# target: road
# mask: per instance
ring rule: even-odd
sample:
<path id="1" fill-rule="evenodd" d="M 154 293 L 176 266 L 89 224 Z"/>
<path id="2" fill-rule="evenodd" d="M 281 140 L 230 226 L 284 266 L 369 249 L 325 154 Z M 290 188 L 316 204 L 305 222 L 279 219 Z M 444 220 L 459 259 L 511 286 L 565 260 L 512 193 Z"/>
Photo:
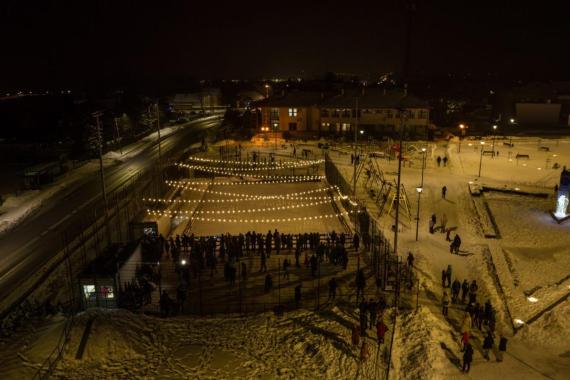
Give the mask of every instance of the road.
<path id="1" fill-rule="evenodd" d="M 34 214 L 20 223 L 11 230 L 0 237 L 0 300 L 16 289 L 19 284 L 28 277 L 32 275 L 62 249 L 62 232 L 71 226 L 78 223 L 82 218 L 91 213 L 93 208 L 102 206 L 103 202 L 101 194 L 99 176 L 97 172 L 97 175 L 86 175 L 52 197 Z M 154 144 L 148 146 L 135 156 L 105 169 L 105 179 L 108 193 L 119 188 L 127 181 L 158 159 L 158 146 Z M 170 151 L 181 151 L 190 145 L 200 141 L 204 131 L 219 124 L 219 120 L 211 118 L 192 122 L 187 126 L 168 136 L 161 139 L 161 150 L 163 155 Z"/>

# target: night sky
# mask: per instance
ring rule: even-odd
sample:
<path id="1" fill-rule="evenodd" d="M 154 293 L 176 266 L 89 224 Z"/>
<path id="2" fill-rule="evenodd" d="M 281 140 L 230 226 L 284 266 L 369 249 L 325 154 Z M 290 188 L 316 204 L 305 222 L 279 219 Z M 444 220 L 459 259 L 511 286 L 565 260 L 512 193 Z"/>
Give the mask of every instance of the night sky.
<path id="1" fill-rule="evenodd" d="M 112 1 L 4 0 L 0 2 L 2 55 L 0 88 L 87 86 L 97 83 L 174 81 L 185 78 L 207 79 L 312 76 L 329 71 L 348 73 L 374 78 L 381 72 L 401 70 L 404 51 L 405 1 L 341 2 L 318 2 L 224 1 Z M 411 76 L 426 76 L 445 73 L 506 76 L 545 79 L 570 79 L 568 6 L 554 6 L 544 2 L 534 2 L 530 5 L 510 1 L 482 2 L 418 0 L 412 29 Z"/>

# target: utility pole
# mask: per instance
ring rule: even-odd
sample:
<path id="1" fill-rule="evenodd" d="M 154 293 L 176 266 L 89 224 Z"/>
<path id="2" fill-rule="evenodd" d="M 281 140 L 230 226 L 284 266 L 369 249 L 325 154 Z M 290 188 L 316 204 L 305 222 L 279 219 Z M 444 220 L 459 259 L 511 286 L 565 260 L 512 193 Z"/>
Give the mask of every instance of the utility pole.
<path id="1" fill-rule="evenodd" d="M 158 138 L 157 142 L 158 146 L 158 158 L 159 166 L 160 168 L 161 158 L 161 145 L 160 126 L 160 119 L 159 104 L 158 99 L 156 105 L 157 124 L 157 128 Z"/>
<path id="2" fill-rule="evenodd" d="M 115 116 L 114 120 L 115 128 L 117 135 L 117 140 L 121 139 L 120 138 L 119 128 L 118 125 L 117 119 Z M 123 155 L 122 145 L 120 141 L 119 140 L 119 144 L 121 156 Z"/>
<path id="3" fill-rule="evenodd" d="M 100 117 L 104 114 L 100 111 L 97 111 L 91 114 L 95 118 L 96 122 L 97 145 L 98 149 L 99 160 L 100 176 L 101 188 L 104 202 L 105 220 L 108 244 L 112 243 L 108 224 L 109 215 L 108 214 L 108 202 L 106 190 L 103 161 L 102 157 L 103 149 L 103 137 L 100 124 Z"/>
<path id="4" fill-rule="evenodd" d="M 417 213 L 416 220 L 416 241 L 418 241 L 419 233 L 420 208 L 420 204 L 421 194 L 423 190 L 424 176 L 424 172 L 427 150 L 426 148 L 422 148 L 422 152 L 423 156 L 422 160 L 421 181 L 420 187 L 417 189 L 418 195 Z"/>
<path id="5" fill-rule="evenodd" d="M 357 148 L 358 126 L 358 97 L 356 97 L 355 102 L 355 115 L 354 136 L 354 150 L 353 171 L 353 195 L 355 199 L 356 197 L 356 187 L 357 181 L 356 177 L 357 167 Z"/>
<path id="6" fill-rule="evenodd" d="M 401 189 L 401 178 L 402 156 L 403 152 L 402 151 L 404 133 L 405 125 L 405 109 L 401 108 L 400 111 L 401 122 L 400 129 L 399 149 L 398 166 L 397 186 L 396 193 L 396 214 L 395 218 L 394 241 L 394 255 L 397 256 L 398 240 L 399 216 L 400 203 Z"/>

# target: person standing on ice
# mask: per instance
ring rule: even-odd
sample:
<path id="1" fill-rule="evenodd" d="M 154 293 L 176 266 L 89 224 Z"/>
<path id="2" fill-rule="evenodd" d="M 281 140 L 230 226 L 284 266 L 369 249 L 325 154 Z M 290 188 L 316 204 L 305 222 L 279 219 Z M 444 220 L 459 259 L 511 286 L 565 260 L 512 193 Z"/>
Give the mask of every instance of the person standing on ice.
<path id="1" fill-rule="evenodd" d="M 429 233 L 432 234 L 434 233 L 434 230 L 435 224 L 433 220 L 433 219 L 434 218 L 430 219 L 429 224 Z"/>
<path id="2" fill-rule="evenodd" d="M 444 270 L 442 270 L 442 287 L 445 288 L 446 286 L 447 272 L 444 268 Z"/>
<path id="3" fill-rule="evenodd" d="M 443 166 L 446 167 L 448 161 L 448 157 L 446 156 L 445 155 L 442 161 L 443 161 Z"/>
<path id="4" fill-rule="evenodd" d="M 443 292 L 442 305 L 442 313 L 445 317 L 446 316 L 448 315 L 448 309 L 450 301 L 449 296 L 446 291 Z"/>
<path id="5" fill-rule="evenodd" d="M 441 156 L 437 156 L 436 161 L 439 168 L 441 165 L 441 160 L 442 162 Z"/>
<path id="6" fill-rule="evenodd" d="M 441 193 L 442 191 L 442 199 L 445 199 L 446 198 L 447 188 L 445 185 L 442 188 Z"/>
<path id="7" fill-rule="evenodd" d="M 452 273 L 452 268 L 451 264 L 449 264 L 446 271 L 447 287 L 451 287 L 452 281 L 451 283 Z"/>

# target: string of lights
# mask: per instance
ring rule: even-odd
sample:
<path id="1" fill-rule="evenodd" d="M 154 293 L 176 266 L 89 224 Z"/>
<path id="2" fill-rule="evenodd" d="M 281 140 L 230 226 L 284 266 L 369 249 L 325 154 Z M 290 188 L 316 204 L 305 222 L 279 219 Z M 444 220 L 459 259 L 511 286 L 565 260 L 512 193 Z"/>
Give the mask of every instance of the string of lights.
<path id="1" fill-rule="evenodd" d="M 173 187 L 181 189 L 217 195 L 238 197 L 249 198 L 257 200 L 268 199 L 284 199 L 293 197 L 297 197 L 301 195 L 314 193 L 332 190 L 336 190 L 339 188 L 336 186 L 330 186 L 323 188 L 302 191 L 298 192 L 282 194 L 262 195 L 257 195 L 238 193 L 219 191 L 204 188 L 200 188 L 184 185 L 172 184 L 167 182 L 167 184 Z"/>
<path id="2" fill-rule="evenodd" d="M 147 212 L 151 212 L 155 215 L 166 216 L 174 214 L 175 215 L 198 214 L 238 214 L 243 213 L 264 212 L 285 210 L 294 209 L 317 206 L 324 204 L 328 204 L 332 201 L 329 199 L 327 200 L 291 205 L 270 207 L 258 208 L 245 209 L 231 210 L 198 210 L 194 211 L 188 210 L 155 210 L 147 209 Z"/>
<path id="3" fill-rule="evenodd" d="M 297 183 L 300 182 L 306 182 L 305 176 L 297 176 L 300 178 L 295 178 L 283 180 L 270 180 L 248 181 L 242 181 L 236 182 L 226 181 L 222 182 L 200 181 L 177 181 L 173 180 L 167 181 L 165 182 L 170 184 L 191 185 L 211 185 L 222 186 L 245 185 L 273 184 Z M 311 178 L 315 176 L 313 176 L 307 176 Z"/>
<path id="4" fill-rule="evenodd" d="M 253 171 L 259 171 L 259 169 L 253 169 L 247 168 L 239 169 L 235 168 L 229 169 L 221 167 L 214 167 L 198 165 L 194 165 L 184 164 L 178 163 L 177 166 L 200 171 L 205 172 L 224 175 L 237 176 L 246 176 L 255 178 L 274 179 L 286 179 L 291 178 L 297 176 L 285 176 L 253 174 L 246 173 Z M 311 179 L 306 180 L 314 180 L 323 179 L 325 176 L 304 176 L 307 177 L 314 177 Z M 271 168 L 274 169 L 284 169 L 284 168 L 275 168 Z M 285 168 L 286 170 L 291 168 Z"/>
<path id="5" fill-rule="evenodd" d="M 209 203 L 230 203 L 247 202 L 256 201 L 258 200 L 250 198 L 224 199 L 174 199 L 152 198 L 142 198 L 143 202 L 155 203 L 172 204 Z M 317 200 L 323 200 L 328 199 L 329 201 L 334 200 L 344 200 L 348 198 L 348 196 L 340 195 L 342 196 L 334 196 L 330 197 L 326 196 L 320 197 L 308 196 L 306 197 L 302 196 L 296 197 L 286 198 L 287 201 L 294 201 Z"/>
<path id="6" fill-rule="evenodd" d="M 200 157 L 189 157 L 188 160 L 190 161 L 208 163 L 242 166 L 259 166 L 282 167 L 303 167 L 320 164 L 324 162 L 324 159 L 308 160 L 287 161 L 276 163 L 278 162 L 259 162 L 249 161 L 227 160 L 222 160 L 212 159 Z"/>
<path id="7" fill-rule="evenodd" d="M 171 214 L 163 215 L 149 211 L 147 215 L 156 216 L 167 216 L 172 218 L 192 220 L 207 222 L 236 223 L 269 223 L 290 222 L 325 219 L 345 216 L 354 213 L 360 213 L 360 210 L 356 210 L 352 211 L 348 211 L 330 214 L 323 214 L 310 216 L 283 218 L 274 218 L 252 219 L 230 219 L 220 218 L 198 217 Z"/>

